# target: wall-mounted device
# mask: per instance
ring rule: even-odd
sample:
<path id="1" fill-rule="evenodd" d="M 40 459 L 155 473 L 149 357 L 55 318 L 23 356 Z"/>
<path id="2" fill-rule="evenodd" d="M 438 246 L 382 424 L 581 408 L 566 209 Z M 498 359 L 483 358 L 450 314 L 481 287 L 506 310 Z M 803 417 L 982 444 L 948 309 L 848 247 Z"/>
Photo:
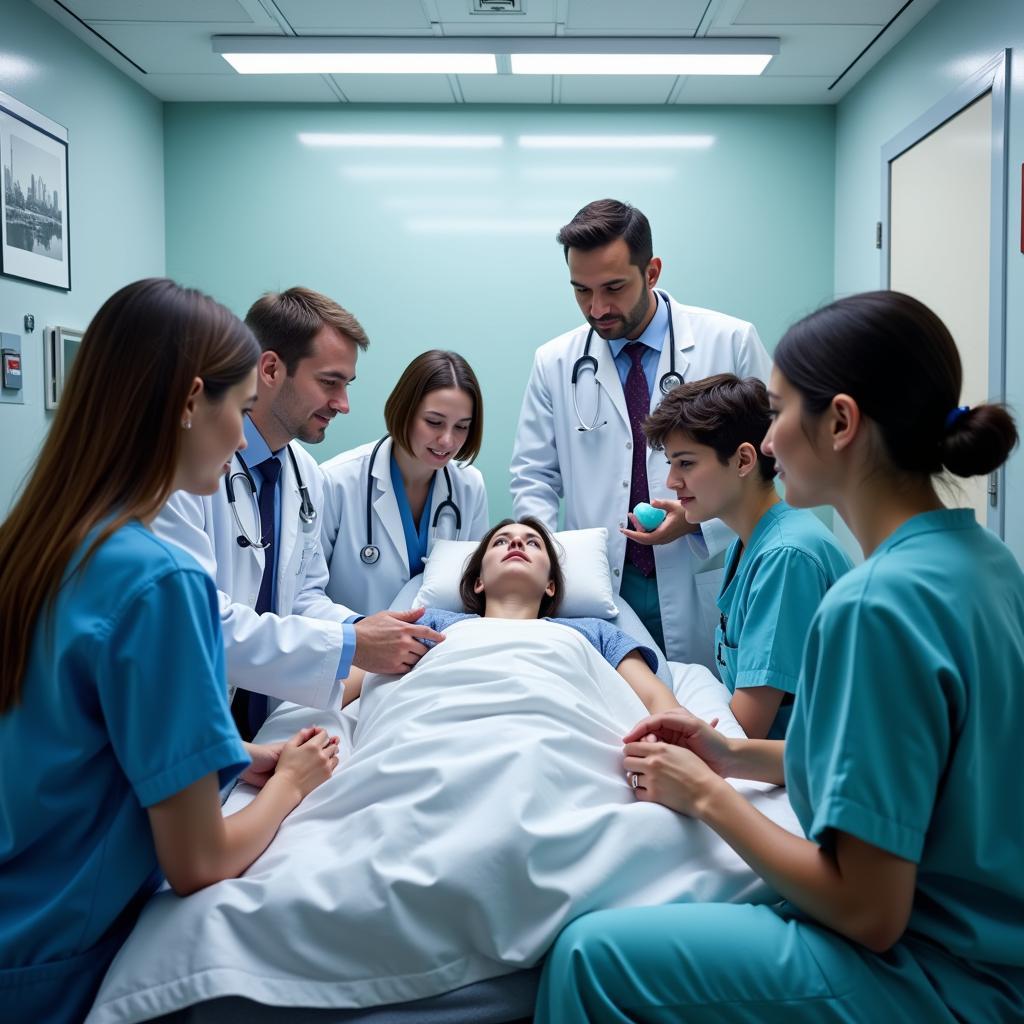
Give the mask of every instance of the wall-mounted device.
<path id="1" fill-rule="evenodd" d="M 13 333 L 0 333 L 0 403 L 13 404 L 24 404 L 22 342 L 21 336 Z"/>

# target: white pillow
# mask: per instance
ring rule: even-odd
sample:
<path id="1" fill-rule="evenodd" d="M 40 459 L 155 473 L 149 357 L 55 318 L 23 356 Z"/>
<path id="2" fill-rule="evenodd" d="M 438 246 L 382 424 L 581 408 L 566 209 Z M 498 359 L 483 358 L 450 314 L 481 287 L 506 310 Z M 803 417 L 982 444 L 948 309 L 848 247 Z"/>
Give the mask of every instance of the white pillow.
<path id="1" fill-rule="evenodd" d="M 565 591 L 557 613 L 561 618 L 592 617 L 611 619 L 618 615 L 607 554 L 607 531 L 604 527 L 554 533 L 554 540 L 561 554 L 560 561 L 565 580 Z M 464 610 L 459 593 L 459 584 L 468 559 L 479 543 L 475 541 L 442 540 L 436 541 L 425 563 L 423 581 L 413 605 L 457 611 Z"/>

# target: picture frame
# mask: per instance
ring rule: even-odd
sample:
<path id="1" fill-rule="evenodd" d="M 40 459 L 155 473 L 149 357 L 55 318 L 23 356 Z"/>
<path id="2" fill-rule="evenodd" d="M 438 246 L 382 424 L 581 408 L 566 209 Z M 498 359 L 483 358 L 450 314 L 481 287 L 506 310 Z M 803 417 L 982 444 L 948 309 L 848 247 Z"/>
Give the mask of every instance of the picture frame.
<path id="1" fill-rule="evenodd" d="M 67 291 L 71 290 L 68 188 L 68 134 L 65 128 L 5 93 L 0 92 L 0 231 L 0 273 Z"/>
<path id="2" fill-rule="evenodd" d="M 57 408 L 63 392 L 66 379 L 83 337 L 83 331 L 59 326 L 46 329 L 44 333 L 44 402 L 46 410 L 52 410 Z"/>

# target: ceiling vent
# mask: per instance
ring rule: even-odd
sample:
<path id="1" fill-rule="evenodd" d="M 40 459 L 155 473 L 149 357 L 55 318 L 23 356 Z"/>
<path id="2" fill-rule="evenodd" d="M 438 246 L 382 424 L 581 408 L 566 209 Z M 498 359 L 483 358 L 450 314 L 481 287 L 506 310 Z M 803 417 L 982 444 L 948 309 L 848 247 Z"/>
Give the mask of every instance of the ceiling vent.
<path id="1" fill-rule="evenodd" d="M 472 0 L 470 14 L 524 14 L 524 0 Z"/>

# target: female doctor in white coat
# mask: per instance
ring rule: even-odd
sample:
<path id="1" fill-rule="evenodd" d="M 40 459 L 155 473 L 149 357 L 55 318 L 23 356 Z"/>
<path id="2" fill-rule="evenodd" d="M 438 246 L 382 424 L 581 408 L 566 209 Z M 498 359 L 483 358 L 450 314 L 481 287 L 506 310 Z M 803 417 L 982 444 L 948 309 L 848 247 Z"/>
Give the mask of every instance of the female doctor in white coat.
<path id="1" fill-rule="evenodd" d="M 483 425 L 482 397 L 477 379 L 469 364 L 456 353 L 433 349 L 416 357 L 403 373 L 384 406 L 387 434 L 377 441 L 339 455 L 321 466 L 324 482 L 323 548 L 331 576 L 325 591 L 334 601 L 368 615 L 385 609 L 411 578 L 423 571 L 423 561 L 437 539 L 479 540 L 488 528 L 488 508 L 483 475 L 470 464 L 481 448 Z"/>

